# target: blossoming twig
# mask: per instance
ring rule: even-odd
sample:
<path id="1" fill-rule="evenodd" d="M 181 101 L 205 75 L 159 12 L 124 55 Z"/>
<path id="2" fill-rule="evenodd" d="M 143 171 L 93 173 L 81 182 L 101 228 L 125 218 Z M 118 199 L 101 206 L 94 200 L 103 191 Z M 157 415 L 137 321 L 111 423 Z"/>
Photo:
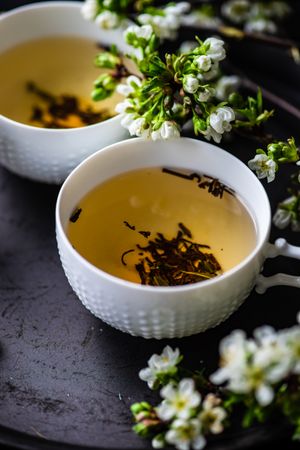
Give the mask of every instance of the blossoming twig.
<path id="1" fill-rule="evenodd" d="M 226 30 L 228 37 L 233 29 L 243 27 L 242 34 L 267 31 L 269 40 L 276 41 L 277 37 L 269 36 L 276 21 L 284 18 L 290 11 L 285 2 L 271 0 L 267 3 L 245 0 L 230 0 L 218 3 L 217 9 L 208 1 L 196 10 L 190 2 L 168 3 L 159 7 L 150 0 L 125 0 L 121 3 L 110 0 L 86 0 L 83 6 L 83 14 L 87 19 L 94 20 L 103 28 L 124 27 L 124 39 L 131 49 L 127 55 L 136 65 L 135 75 L 130 73 L 116 47 L 99 54 L 95 61 L 97 67 L 107 69 L 109 73 L 102 73 L 95 82 L 92 97 L 95 101 L 110 97 L 116 90 L 126 98 L 116 106 L 116 112 L 121 115 L 121 125 L 128 129 L 130 135 L 155 140 L 177 138 L 190 126 L 196 136 L 220 143 L 224 135 L 232 131 L 259 141 L 267 150 L 258 149 L 256 156 L 248 164 L 262 178 L 273 181 L 281 163 L 295 163 L 298 159 L 298 151 L 292 138 L 285 142 L 267 133 L 262 126 L 273 116 L 274 110 L 269 111 L 263 107 L 263 98 L 300 120 L 300 109 L 256 83 L 226 60 L 226 44 L 221 38 L 209 37 L 203 41 L 197 38 L 195 43 L 172 54 L 161 55 L 161 42 L 165 39 L 173 39 L 184 22 L 202 27 Z M 281 202 L 273 220 L 274 225 L 291 224 L 293 230 L 300 230 L 300 189 L 295 187 L 286 201 Z M 240 92 L 240 87 L 256 95 L 245 97 Z M 229 75 L 224 75 L 222 64 L 228 69 Z M 299 185 L 300 177 L 298 172 L 295 177 Z M 215 15 L 218 9 L 222 19 Z M 136 24 L 130 21 L 134 16 Z"/>
<path id="2" fill-rule="evenodd" d="M 224 429 L 230 427 L 236 409 L 242 407 L 243 415 L 241 421 L 242 426 L 249 427 L 254 421 L 265 422 L 276 412 L 285 417 L 294 428 L 294 439 L 300 439 L 300 323 L 290 328 L 276 331 L 271 326 L 263 326 L 254 330 L 252 338 L 248 338 L 242 330 L 235 330 L 220 342 L 220 367 L 212 374 L 204 385 L 196 384 L 197 371 L 191 371 L 191 376 L 187 378 L 185 370 L 179 363 L 181 358 L 178 349 L 173 350 L 168 345 L 161 355 L 154 355 L 149 359 L 147 368 L 140 371 L 140 377 L 146 380 L 150 388 L 163 386 L 160 392 L 163 401 L 156 406 L 143 402 L 132 404 L 131 409 L 135 423 L 133 429 L 138 435 L 152 439 L 152 447 L 161 448 L 170 443 L 179 450 L 202 449 L 211 435 L 222 433 Z"/>

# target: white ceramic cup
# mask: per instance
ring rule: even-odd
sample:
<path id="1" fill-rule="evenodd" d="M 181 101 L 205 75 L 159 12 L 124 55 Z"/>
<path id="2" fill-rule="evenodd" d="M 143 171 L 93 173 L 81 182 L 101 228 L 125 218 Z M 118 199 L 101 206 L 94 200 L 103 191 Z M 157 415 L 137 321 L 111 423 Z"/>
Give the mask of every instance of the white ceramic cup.
<path id="1" fill-rule="evenodd" d="M 121 127 L 119 115 L 99 123 L 81 128 L 67 129 L 43 129 L 16 122 L 0 114 L 0 164 L 16 174 L 38 181 L 57 184 L 62 183 L 68 174 L 84 159 L 100 148 L 129 137 L 127 130 Z M 66 2 L 54 1 L 32 4 L 17 8 L 0 16 L 0 53 L 26 41 L 51 36 L 74 36 L 86 38 L 108 45 L 115 43 L 123 51 L 127 51 L 120 30 L 101 30 L 95 23 L 85 20 L 81 13 L 82 2 Z"/>
<path id="2" fill-rule="evenodd" d="M 56 231 L 58 248 L 63 268 L 71 286 L 82 302 L 93 314 L 114 327 L 130 334 L 147 338 L 177 338 L 201 332 L 222 322 L 241 305 L 257 282 L 265 258 L 280 253 L 282 240 L 277 247 L 269 243 L 271 216 L 269 200 L 262 184 L 248 167 L 233 155 L 211 144 L 194 139 L 184 138 L 162 142 L 143 141 L 139 138 L 133 138 L 110 146 L 92 155 L 79 165 L 66 179 L 59 192 L 56 208 Z M 97 185 L 120 173 L 136 169 L 155 166 L 184 168 L 201 173 L 209 174 L 236 191 L 247 206 L 255 222 L 257 233 L 257 240 L 255 248 L 243 261 L 223 274 L 209 280 L 189 285 L 165 287 L 157 287 L 141 285 L 115 277 L 95 267 L 82 257 L 72 246 L 66 234 L 69 218 L 83 197 Z M 286 243 L 284 252 L 290 247 L 290 257 L 295 249 Z M 264 288 L 264 280 L 260 279 L 260 289 Z M 300 257 L 299 248 L 296 257 Z"/>

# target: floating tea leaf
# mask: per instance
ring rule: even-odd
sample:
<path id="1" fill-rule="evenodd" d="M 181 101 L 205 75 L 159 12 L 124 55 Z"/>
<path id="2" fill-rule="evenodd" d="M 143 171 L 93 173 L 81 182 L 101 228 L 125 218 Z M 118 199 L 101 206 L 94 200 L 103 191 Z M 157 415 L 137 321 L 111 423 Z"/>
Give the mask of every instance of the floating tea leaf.
<path id="1" fill-rule="evenodd" d="M 195 172 L 189 174 L 181 172 L 176 171 L 168 168 L 164 168 L 161 170 L 165 173 L 179 177 L 188 180 L 197 180 L 198 186 L 199 188 L 208 189 L 206 190 L 214 196 L 222 198 L 224 191 L 234 196 L 234 191 L 227 186 L 222 183 L 217 179 L 207 175 L 201 175 Z"/>
<path id="2" fill-rule="evenodd" d="M 182 222 L 177 225 L 179 229 L 175 238 L 167 239 L 162 233 L 158 233 L 153 240 L 149 240 L 146 246 L 137 245 L 136 248 L 143 251 L 141 254 L 143 257 L 135 267 L 141 279 L 141 284 L 156 286 L 169 286 L 190 284 L 208 279 L 216 276 L 222 273 L 221 266 L 212 253 L 202 251 L 203 248 L 210 249 L 208 245 L 196 243 L 192 241 L 192 233 Z M 133 249 L 123 253 L 121 259 L 125 266 L 124 257 L 127 253 L 135 251 Z"/>
<path id="3" fill-rule="evenodd" d="M 214 178 L 181 168 L 170 168 L 168 173 L 160 167 L 148 167 L 122 173 L 101 183 L 84 196 L 77 205 L 84 211 L 76 222 L 69 221 L 67 233 L 71 243 L 75 246 L 77 251 L 92 264 L 114 276 L 135 283 L 156 286 L 185 285 L 208 279 L 225 272 L 240 263 L 254 249 L 256 242 L 256 231 L 255 224 L 247 208 L 239 197 L 224 189 L 221 198 L 219 188 L 223 184 Z"/>
<path id="4" fill-rule="evenodd" d="M 69 220 L 74 223 L 77 221 L 82 211 L 82 209 L 81 208 L 77 208 L 72 214 Z"/>
<path id="5" fill-rule="evenodd" d="M 39 106 L 34 105 L 32 108 L 31 122 L 37 122 L 38 125 L 45 128 L 54 128 L 58 129 L 63 128 L 72 128 L 94 124 L 110 118 L 111 116 L 107 111 L 97 112 L 89 105 L 87 106 L 83 106 L 78 98 L 72 95 L 68 95 L 64 94 L 60 95 L 54 95 L 38 87 L 34 82 L 31 81 L 27 83 L 26 87 L 29 92 L 36 95 L 44 104 Z"/>

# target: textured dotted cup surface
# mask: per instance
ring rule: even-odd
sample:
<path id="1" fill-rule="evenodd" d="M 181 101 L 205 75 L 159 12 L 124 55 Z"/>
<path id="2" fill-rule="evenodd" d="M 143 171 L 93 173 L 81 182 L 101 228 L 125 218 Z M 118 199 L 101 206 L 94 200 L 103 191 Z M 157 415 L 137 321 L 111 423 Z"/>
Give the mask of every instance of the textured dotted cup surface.
<path id="1" fill-rule="evenodd" d="M 136 138 L 126 140 L 107 147 L 89 157 L 73 170 L 61 187 L 56 204 L 56 232 L 58 249 L 63 269 L 72 288 L 85 307 L 93 314 L 112 326 L 131 335 L 157 339 L 184 337 L 204 331 L 221 323 L 235 311 L 249 294 L 254 286 L 264 260 L 269 236 L 271 215 L 268 197 L 261 183 L 245 164 L 227 152 L 211 144 L 194 139 L 184 138 L 159 143 Z M 169 166 L 188 169 L 202 173 L 208 173 L 234 189 L 245 201 L 254 219 L 257 230 L 257 243 L 255 249 L 236 267 L 213 279 L 190 285 L 171 287 L 160 287 L 144 286 L 114 277 L 93 266 L 76 252 L 66 236 L 66 229 L 70 215 L 83 196 L 100 183 L 122 172 L 152 166 Z"/>
<path id="2" fill-rule="evenodd" d="M 128 132 L 120 124 L 120 119 L 119 115 L 100 123 L 81 128 L 64 130 L 42 129 L 19 123 L 9 119 L 0 114 L 0 164 L 18 175 L 42 182 L 57 184 L 61 184 L 72 170 L 87 157 L 101 148 L 124 139 L 128 138 Z M 107 45 L 115 42 L 120 49 L 126 51 L 123 42 L 121 31 L 102 30 L 93 23 L 84 19 L 81 14 L 82 2 L 63 2 L 44 2 L 17 8 L 0 16 L 0 53 L 20 43 L 42 37 L 60 35 L 86 37 Z"/>

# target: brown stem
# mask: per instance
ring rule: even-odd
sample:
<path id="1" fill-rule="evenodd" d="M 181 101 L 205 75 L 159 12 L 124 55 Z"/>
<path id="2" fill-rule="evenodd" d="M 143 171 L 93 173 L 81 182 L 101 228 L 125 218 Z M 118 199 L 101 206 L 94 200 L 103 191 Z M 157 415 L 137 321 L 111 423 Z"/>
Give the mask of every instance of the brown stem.
<path id="1" fill-rule="evenodd" d="M 254 41 L 271 45 L 281 48 L 289 50 L 290 55 L 296 63 L 300 63 L 299 43 L 289 39 L 280 37 L 279 36 L 269 35 L 262 33 L 247 32 L 233 26 L 221 25 L 217 26 L 203 27 L 199 26 L 194 26 L 194 27 L 208 34 L 217 33 L 223 37 L 228 39 L 241 40 L 247 40 Z"/>
<path id="2" fill-rule="evenodd" d="M 253 40 L 276 46 L 291 49 L 289 48 L 298 47 L 298 44 L 292 40 L 273 35 L 269 35 L 262 33 L 247 32 L 234 27 L 230 27 L 221 25 L 215 30 L 221 33 L 225 36 L 231 37 L 239 39 L 246 39 Z"/>
<path id="3" fill-rule="evenodd" d="M 250 139 L 256 142 L 259 142 L 261 146 L 262 144 L 266 146 L 271 143 L 275 140 L 274 136 L 270 134 L 265 132 L 261 129 L 253 129 L 255 128 L 249 129 L 237 128 L 233 128 L 234 133 L 244 138 Z"/>

